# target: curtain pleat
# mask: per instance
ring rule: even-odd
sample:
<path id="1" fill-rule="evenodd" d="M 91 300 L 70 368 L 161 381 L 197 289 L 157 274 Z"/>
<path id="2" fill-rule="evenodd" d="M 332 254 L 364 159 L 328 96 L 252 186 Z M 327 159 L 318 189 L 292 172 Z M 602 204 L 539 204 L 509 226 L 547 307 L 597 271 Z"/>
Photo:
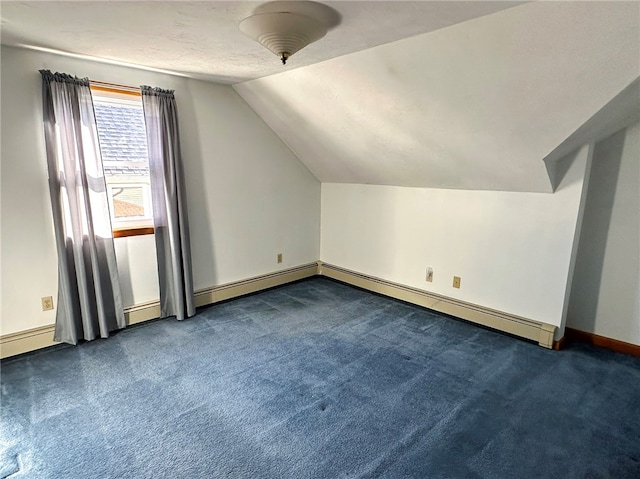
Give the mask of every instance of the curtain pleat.
<path id="1" fill-rule="evenodd" d="M 195 312 L 187 204 L 179 136 L 176 104 L 173 91 L 142 86 L 141 91 L 147 135 L 155 235 L 157 253 L 161 312 L 161 317 L 174 316 L 179 320 L 192 316 Z"/>
<path id="2" fill-rule="evenodd" d="M 43 85 L 43 117 L 52 210 L 58 257 L 59 288 L 54 340 L 75 344 L 81 339 L 92 340 L 98 337 L 107 338 L 111 331 L 126 327 L 112 233 L 105 179 L 103 171 L 89 81 L 64 74 L 41 70 Z"/>

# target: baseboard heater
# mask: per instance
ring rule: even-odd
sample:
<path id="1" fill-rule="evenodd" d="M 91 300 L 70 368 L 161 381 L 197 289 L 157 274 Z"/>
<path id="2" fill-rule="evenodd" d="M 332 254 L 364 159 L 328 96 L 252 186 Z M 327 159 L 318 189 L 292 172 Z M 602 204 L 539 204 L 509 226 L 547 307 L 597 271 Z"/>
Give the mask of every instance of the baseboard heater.
<path id="1" fill-rule="evenodd" d="M 536 321 L 436 294 L 360 273 L 318 261 L 318 274 L 331 278 L 374 292 L 398 299 L 501 331 L 537 342 L 541 347 L 552 348 L 556 326 Z"/>
<path id="2" fill-rule="evenodd" d="M 537 342 L 541 347 L 552 348 L 555 326 L 535 321 L 406 286 L 318 261 L 280 271 L 195 291 L 195 306 L 201 307 L 317 275 L 321 275 L 374 292 L 421 306 Z M 0 359 L 59 344 L 53 341 L 54 325 L 45 326 L 7 335 L 0 337 Z M 131 325 L 158 318 L 160 314 L 160 306 L 158 300 L 124 309 L 127 324 Z"/>
<path id="3" fill-rule="evenodd" d="M 307 264 L 234 282 L 199 290 L 194 293 L 195 305 L 199 307 L 230 299 L 313 276 L 317 275 L 317 262 Z M 61 343 L 53 341 L 54 325 L 45 326 L 7 335 L 0 337 L 0 358 L 6 358 L 20 354 L 56 345 Z M 160 316 L 160 305 L 158 300 L 137 305 L 125 309 L 125 318 L 129 326 L 146 321 L 156 319 Z"/>

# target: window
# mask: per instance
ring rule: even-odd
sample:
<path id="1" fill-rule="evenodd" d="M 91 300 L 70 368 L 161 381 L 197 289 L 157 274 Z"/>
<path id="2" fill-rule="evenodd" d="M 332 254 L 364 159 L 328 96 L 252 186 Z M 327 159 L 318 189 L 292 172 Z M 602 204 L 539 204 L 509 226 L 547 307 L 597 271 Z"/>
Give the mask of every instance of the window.
<path id="1" fill-rule="evenodd" d="M 115 182 L 107 184 L 113 220 L 119 222 L 126 222 L 130 225 L 134 222 L 144 222 L 152 218 L 152 214 L 150 200 L 149 185 L 145 183 L 135 184 L 130 184 L 122 183 L 120 179 L 116 177 L 111 177 Z"/>
<path id="2" fill-rule="evenodd" d="M 140 91 L 101 86 L 92 82 L 91 87 L 103 165 L 109 200 L 112 223 L 115 237 L 136 235 L 153 233 L 153 219 L 151 205 L 151 195 L 145 126 Z"/>

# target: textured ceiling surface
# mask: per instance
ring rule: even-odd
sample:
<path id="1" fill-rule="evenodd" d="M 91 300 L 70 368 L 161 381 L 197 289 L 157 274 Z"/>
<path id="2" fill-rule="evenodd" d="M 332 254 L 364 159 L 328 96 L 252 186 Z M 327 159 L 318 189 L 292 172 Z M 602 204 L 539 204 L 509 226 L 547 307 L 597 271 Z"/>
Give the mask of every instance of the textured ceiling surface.
<path id="1" fill-rule="evenodd" d="M 637 2 L 335 1 L 319 5 L 312 2 L 276 2 L 309 11 L 323 7 L 330 30 L 324 38 L 295 54 L 283 68 L 277 57 L 239 31 L 238 22 L 255 12 L 269 11 L 273 5 L 256 2 L 107 1 L 85 2 L 0 2 L 1 43 L 54 50 L 167 71 L 232 85 L 320 181 L 422 187 L 553 192 L 556 156 L 577 142 L 588 141 L 602 133 L 604 124 L 621 126 L 629 118 L 637 118 L 640 101 L 631 85 L 640 77 L 640 9 Z"/>
<path id="2" fill-rule="evenodd" d="M 238 92 L 322 182 L 328 182 L 515 191 L 550 192 L 555 188 L 544 160 L 554 150 L 640 76 L 640 10 L 637 2 L 534 2 L 426 34 L 415 36 L 288 72 L 235 85 Z M 611 124 L 619 117 L 634 118 L 619 101 L 601 116 Z M 631 93 L 632 109 L 639 110 L 640 102 Z"/>
<path id="3" fill-rule="evenodd" d="M 240 32 L 238 26 L 241 20 L 257 11 L 268 11 L 270 3 L 303 12 L 313 11 L 313 2 L 288 2 L 220 1 L 198 2 L 174 1 L 77 1 L 73 2 L 43 1 L 20 2 L 2 1 L 0 13 L 2 20 L 1 40 L 3 44 L 41 47 L 183 73 L 193 77 L 225 83 L 234 83 L 290 70 L 382 44 L 438 29 L 514 6 L 522 2 L 465 1 L 339 1 L 323 2 L 326 9 L 333 13 L 321 18 L 332 26 L 326 37 L 299 52 L 283 67 L 276 56 Z"/>

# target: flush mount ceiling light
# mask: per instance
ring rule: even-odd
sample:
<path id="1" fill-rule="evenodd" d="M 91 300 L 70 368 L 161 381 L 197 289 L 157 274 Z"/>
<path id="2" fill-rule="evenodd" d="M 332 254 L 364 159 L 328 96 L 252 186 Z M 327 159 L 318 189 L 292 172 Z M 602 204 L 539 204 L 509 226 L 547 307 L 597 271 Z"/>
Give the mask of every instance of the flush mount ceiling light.
<path id="1" fill-rule="evenodd" d="M 256 14 L 244 19 L 238 26 L 243 33 L 261 44 L 280 58 L 284 65 L 288 58 L 306 46 L 324 37 L 327 32 L 327 26 L 321 21 L 310 16 L 295 12 L 288 12 L 284 11 Z"/>

